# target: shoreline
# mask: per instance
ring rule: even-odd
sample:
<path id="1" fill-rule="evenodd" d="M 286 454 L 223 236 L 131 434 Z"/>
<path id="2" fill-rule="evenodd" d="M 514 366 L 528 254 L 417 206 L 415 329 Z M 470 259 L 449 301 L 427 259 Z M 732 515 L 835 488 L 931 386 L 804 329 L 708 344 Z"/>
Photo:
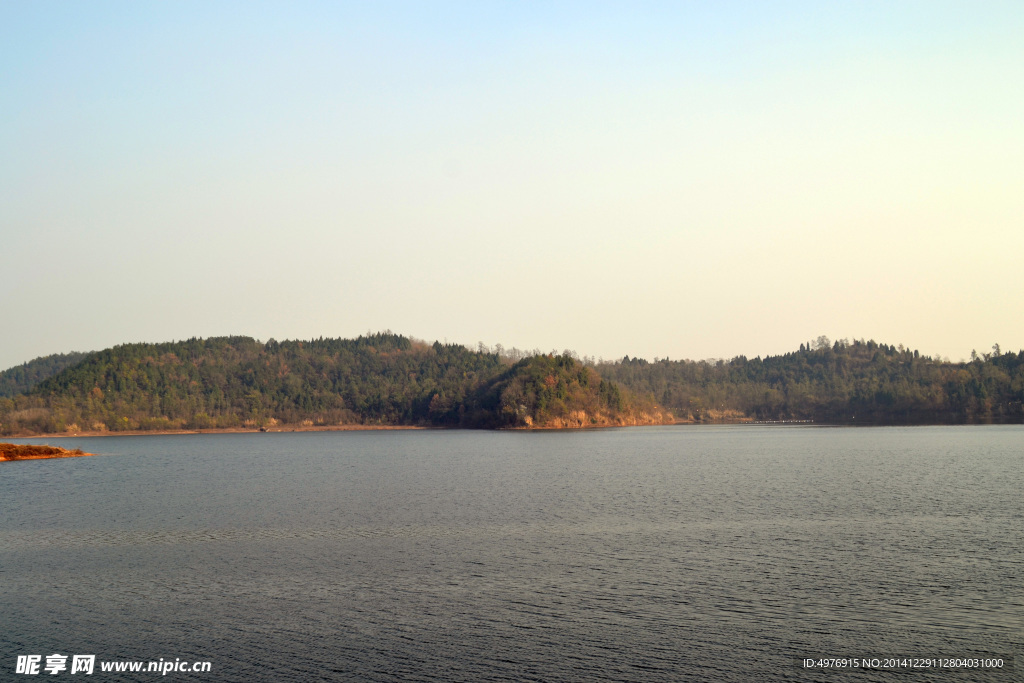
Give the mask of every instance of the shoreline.
<path id="1" fill-rule="evenodd" d="M 679 420 L 672 422 L 629 425 L 604 424 L 557 427 L 541 426 L 522 426 L 493 429 L 480 429 L 452 426 L 389 425 L 283 426 L 276 426 L 264 429 L 254 428 L 217 428 L 182 430 L 85 431 L 52 433 L 21 433 L 5 435 L 1 438 L 25 440 L 160 435 L 239 434 L 315 432 L 418 430 L 441 430 L 539 432 L 562 431 L 566 432 L 637 427 L 676 426 L 793 426 L 816 427 L 913 427 L 936 426 L 996 426 L 1019 425 L 1019 422 L 928 422 L 912 423 L 890 422 L 818 422 L 811 420 L 769 420 L 735 419 L 731 420 Z"/>
<path id="2" fill-rule="evenodd" d="M 62 438 L 167 435 L 219 434 L 278 433 L 340 431 L 422 430 L 435 428 L 408 425 L 337 425 L 333 426 L 290 426 L 286 427 L 276 426 L 268 428 L 223 428 L 163 430 L 85 431 L 48 433 L 44 434 L 9 434 L 4 438 L 29 439 L 53 439 Z"/>
<path id="3" fill-rule="evenodd" d="M 28 445 L 4 443 L 0 443 L 0 462 L 9 462 L 27 460 L 50 459 L 94 456 L 95 454 L 82 451 L 81 449 L 68 450 L 63 448 L 46 445 Z"/>
<path id="4" fill-rule="evenodd" d="M 597 429 L 611 429 L 631 427 L 660 426 L 689 426 L 710 425 L 755 424 L 750 419 L 710 421 L 677 420 L 672 422 L 636 424 L 632 425 L 606 424 L 557 427 L 533 426 L 523 426 L 481 430 L 464 427 L 450 426 L 390 425 L 358 425 L 302 426 L 278 425 L 266 428 L 216 428 L 165 430 L 86 431 L 45 433 L 46 434 L 27 433 L 9 434 L 2 438 L 25 439 L 47 439 L 161 435 L 234 434 L 357 431 L 430 430 L 505 431 L 583 431 Z"/>

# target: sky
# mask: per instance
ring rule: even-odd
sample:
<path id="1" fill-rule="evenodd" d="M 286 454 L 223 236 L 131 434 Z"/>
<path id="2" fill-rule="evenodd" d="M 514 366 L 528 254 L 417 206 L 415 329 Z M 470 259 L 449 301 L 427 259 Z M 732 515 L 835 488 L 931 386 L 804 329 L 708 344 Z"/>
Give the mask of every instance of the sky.
<path id="1" fill-rule="evenodd" d="M 268 340 L 350 337 L 386 329 L 427 340 L 575 351 L 592 357 L 721 358 L 783 354 L 820 335 L 898 344 L 956 361 L 998 343 L 1004 351 L 1024 348 L 1021 278 L 1024 228 L 1024 8 L 1021 2 L 363 2 L 0 2 L 0 369 L 51 353 L 233 334 Z"/>

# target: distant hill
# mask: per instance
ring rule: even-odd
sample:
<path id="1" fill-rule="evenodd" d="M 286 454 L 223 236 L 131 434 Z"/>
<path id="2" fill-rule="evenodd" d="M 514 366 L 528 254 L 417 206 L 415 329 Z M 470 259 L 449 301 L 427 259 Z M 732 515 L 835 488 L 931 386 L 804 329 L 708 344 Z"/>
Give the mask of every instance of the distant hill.
<path id="1" fill-rule="evenodd" d="M 18 366 L 0 372 L 0 397 L 11 397 L 28 391 L 44 380 L 79 362 L 89 354 L 84 353 L 73 352 L 65 354 L 56 354 L 38 358 Z"/>
<path id="2" fill-rule="evenodd" d="M 481 385 L 466 401 L 466 414 L 462 422 L 466 426 L 481 426 L 493 428 L 531 427 L 536 428 L 564 428 L 660 424 L 673 422 L 672 415 L 661 409 L 651 400 L 637 396 L 612 381 L 605 380 L 592 368 L 567 355 L 539 355 L 521 361 L 491 380 Z"/>
<path id="3" fill-rule="evenodd" d="M 0 403 L 0 433 L 47 433 L 71 431 L 106 431 L 273 427 L 278 425 L 313 426 L 362 425 L 487 426 L 554 426 L 562 418 L 565 426 L 587 426 L 640 419 L 629 412 L 636 402 L 629 393 L 601 380 L 594 371 L 573 360 L 532 359 L 513 368 L 513 376 L 508 376 L 509 363 L 493 353 L 471 351 L 460 345 L 420 342 L 388 332 L 351 340 L 327 339 L 260 343 L 249 337 L 198 339 L 162 344 L 128 344 L 89 354 L 77 364 L 42 381 L 28 393 Z M 518 422 L 485 413 L 496 408 L 483 399 L 496 382 L 516 380 L 527 389 L 529 409 Z M 556 364 L 554 386 L 537 388 L 532 376 Z M 589 394 L 615 397 L 617 404 L 593 403 Z M 572 412 L 587 409 L 586 418 L 570 425 Z"/>
<path id="4" fill-rule="evenodd" d="M 950 363 L 872 341 L 819 341 L 778 357 L 708 361 L 649 361 L 627 357 L 613 363 L 584 363 L 571 354 L 500 355 L 481 346 L 476 352 L 459 345 L 423 342 L 387 332 L 350 340 L 324 339 L 262 343 L 248 337 L 226 337 L 157 344 L 128 344 L 97 352 L 39 359 L 32 383 L 14 397 L 0 397 L 0 435 L 96 431 L 268 428 L 365 425 L 501 428 L 569 428 L 663 423 L 674 420 L 696 422 L 805 420 L 837 424 L 902 424 L 1024 422 L 1024 352 L 1004 353 L 998 347 L 965 363 Z"/>
<path id="5" fill-rule="evenodd" d="M 70 429 L 105 431 L 259 427 L 279 423 L 321 425 L 360 423 L 401 424 L 429 423 L 429 404 L 435 393 L 444 394 L 459 402 L 482 376 L 491 377 L 502 365 L 497 355 L 475 353 L 457 345 L 430 345 L 393 334 L 376 334 L 352 340 L 327 339 L 261 343 L 249 337 L 198 339 L 159 344 L 127 344 L 88 355 L 82 362 L 40 383 L 27 395 L 18 397 L 5 418 L 0 408 L 1 431 L 61 432 Z"/>
<path id="6" fill-rule="evenodd" d="M 745 357 L 714 361 L 649 361 L 628 358 L 596 366 L 600 374 L 642 395 L 649 395 L 682 420 L 715 421 L 743 418 L 761 420 L 806 420 L 837 424 L 944 424 L 1024 421 L 1024 351 L 1003 353 L 997 344 L 990 353 L 975 355 L 969 363 L 952 363 L 931 358 L 909 349 L 862 340 L 831 342 L 822 336 L 815 344 L 802 344 L 798 351 L 775 357 L 749 359 Z"/>

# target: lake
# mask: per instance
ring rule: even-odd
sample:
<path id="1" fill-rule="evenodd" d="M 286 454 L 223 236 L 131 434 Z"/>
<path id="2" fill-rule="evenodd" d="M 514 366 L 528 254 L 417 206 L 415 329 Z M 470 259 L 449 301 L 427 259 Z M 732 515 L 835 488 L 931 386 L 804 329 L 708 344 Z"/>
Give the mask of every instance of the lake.
<path id="1" fill-rule="evenodd" d="M 0 673 L 14 674 L 16 655 L 90 653 L 100 660 L 203 660 L 213 662 L 210 674 L 171 672 L 167 679 L 232 681 L 401 680 L 474 681 L 704 680 L 1019 681 L 1024 633 L 1024 428 L 1018 426 L 878 428 L 743 425 L 645 428 L 564 432 L 396 431 L 143 436 L 51 440 L 54 444 L 98 453 L 98 457 L 0 463 Z M 1003 669 L 821 671 L 802 669 L 798 660 L 823 657 L 1004 658 Z M 155 675 L 99 672 L 98 680 L 144 680 Z"/>

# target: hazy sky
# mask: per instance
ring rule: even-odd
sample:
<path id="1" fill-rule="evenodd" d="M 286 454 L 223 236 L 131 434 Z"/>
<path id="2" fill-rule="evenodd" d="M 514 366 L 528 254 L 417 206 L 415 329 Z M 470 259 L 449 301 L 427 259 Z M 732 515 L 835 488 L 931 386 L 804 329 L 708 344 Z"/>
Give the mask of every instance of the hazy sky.
<path id="1" fill-rule="evenodd" d="M 696 358 L 782 354 L 819 335 L 873 339 L 959 359 L 999 342 L 1006 351 L 1024 347 L 1024 2 L 599 3 L 35 2 L 0 0 L 0 369 L 53 352 L 99 349 L 121 343 L 235 334 L 266 338 L 350 337 L 385 329 L 430 340 L 576 350 L 585 355 Z"/>

